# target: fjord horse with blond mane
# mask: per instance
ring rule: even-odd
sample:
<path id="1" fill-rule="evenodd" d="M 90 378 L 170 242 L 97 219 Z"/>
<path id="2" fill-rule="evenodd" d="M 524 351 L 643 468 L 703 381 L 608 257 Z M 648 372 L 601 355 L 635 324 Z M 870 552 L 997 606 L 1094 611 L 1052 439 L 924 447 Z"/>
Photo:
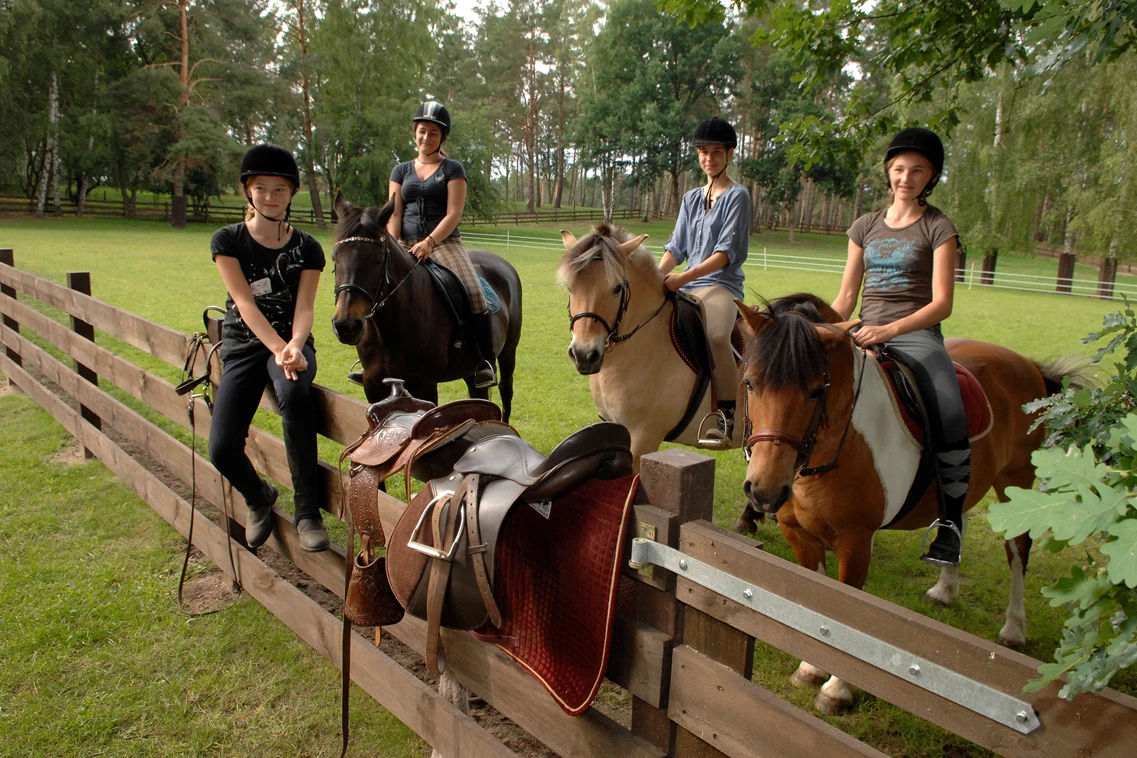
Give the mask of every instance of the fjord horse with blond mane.
<path id="1" fill-rule="evenodd" d="M 561 231 L 566 250 L 558 270 L 558 281 L 568 289 L 571 341 L 567 352 L 579 373 L 589 376 L 592 396 L 602 419 L 623 424 L 631 432 L 631 450 L 637 471 L 641 455 L 656 451 L 664 440 L 696 445 L 700 420 L 713 409 L 709 384 L 692 415 L 687 413 L 698 378 L 672 344 L 671 327 L 676 295 L 667 291 L 655 258 L 642 244 L 647 235 L 634 236 L 618 226 L 600 224 L 578 241 L 570 232 Z M 742 439 L 741 424 L 736 424 L 732 447 L 740 447 Z M 692 422 L 678 428 L 688 414 Z"/>
<path id="2" fill-rule="evenodd" d="M 921 448 L 905 426 L 894 403 L 886 375 L 876 360 L 855 345 L 847 329 L 857 323 L 832 324 L 800 308 L 800 295 L 774 302 L 760 313 L 739 304 L 749 330 L 743 368 L 748 465 L 744 488 L 751 509 L 773 515 L 801 566 L 825 572 L 825 550 L 836 553 L 839 581 L 860 589 L 865 582 L 877 529 L 923 529 L 936 518 L 938 510 L 934 483 L 908 513 L 900 513 L 919 465 Z M 951 358 L 972 373 L 986 395 L 993 419 L 988 432 L 972 440 L 972 472 L 964 510 L 973 507 L 992 486 L 1001 502 L 1008 487 L 1032 488 L 1036 476 L 1030 454 L 1043 442 L 1044 429 L 1031 430 L 1032 420 L 1022 409 L 1024 404 L 1059 390 L 1064 373 L 1077 381 L 1084 379 L 1066 358 L 1045 367 L 998 345 L 949 338 L 946 342 Z M 1026 534 L 1005 543 L 1011 572 L 1010 597 L 1000 642 L 1017 647 L 1025 642 L 1024 576 L 1032 540 Z M 824 683 L 814 705 L 829 714 L 845 711 L 853 701 L 847 685 L 803 661 L 791 680 L 799 686 Z M 958 596 L 958 568 L 942 568 L 938 583 L 925 594 L 930 600 L 947 605 Z"/>

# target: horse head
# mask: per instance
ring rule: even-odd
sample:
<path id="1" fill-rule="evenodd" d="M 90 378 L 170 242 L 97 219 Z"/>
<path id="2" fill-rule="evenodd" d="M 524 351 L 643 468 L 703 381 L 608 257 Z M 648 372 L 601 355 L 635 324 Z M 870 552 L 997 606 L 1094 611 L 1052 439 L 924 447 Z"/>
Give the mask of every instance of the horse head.
<path id="1" fill-rule="evenodd" d="M 341 191 L 337 191 L 334 206 L 340 220 L 334 232 L 333 258 L 335 281 L 335 311 L 332 321 L 333 334 L 344 344 L 355 345 L 362 339 L 365 321 L 377 311 L 392 292 L 392 259 L 401 246 L 387 233 L 386 225 L 395 207 L 391 200 L 381 208 L 359 208 L 348 203 Z"/>
<path id="2" fill-rule="evenodd" d="M 844 420 L 852 399 L 852 343 L 837 313 L 814 295 L 792 295 L 769 304 L 765 310 L 757 311 L 736 300 L 749 333 L 744 354 L 743 383 L 746 389 L 744 449 L 749 463 L 743 489 L 754 510 L 774 514 L 792 496 L 793 484 L 800 475 L 818 473 L 815 458 L 825 458 L 833 449 L 828 431 L 831 411 Z"/>
<path id="3" fill-rule="evenodd" d="M 570 232 L 561 231 L 562 239 L 567 249 L 558 270 L 558 281 L 569 290 L 570 343 L 568 353 L 579 373 L 589 375 L 600 371 L 605 353 L 619 336 L 621 323 L 628 310 L 632 295 L 633 273 L 639 270 L 650 270 L 659 279 L 654 257 L 641 245 L 648 235 L 634 236 L 618 226 L 602 223 L 578 241 Z"/>

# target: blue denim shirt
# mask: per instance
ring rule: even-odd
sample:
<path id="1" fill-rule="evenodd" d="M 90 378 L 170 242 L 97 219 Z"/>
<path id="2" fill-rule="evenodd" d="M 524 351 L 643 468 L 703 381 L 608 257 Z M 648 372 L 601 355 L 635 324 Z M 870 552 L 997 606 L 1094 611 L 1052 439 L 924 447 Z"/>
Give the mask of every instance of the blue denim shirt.
<path id="1" fill-rule="evenodd" d="M 694 291 L 712 286 L 720 286 L 730 290 L 738 299 L 744 299 L 744 277 L 742 266 L 747 258 L 751 215 L 751 202 L 747 190 L 740 184 L 734 183 L 718 197 L 709 212 L 704 212 L 704 188 L 700 187 L 687 192 L 683 198 L 673 233 L 664 247 L 681 264 L 687 261 L 688 267 L 693 267 L 708 259 L 716 252 L 726 253 L 730 261 L 725 267 L 695 280 L 683 286 L 683 290 Z"/>

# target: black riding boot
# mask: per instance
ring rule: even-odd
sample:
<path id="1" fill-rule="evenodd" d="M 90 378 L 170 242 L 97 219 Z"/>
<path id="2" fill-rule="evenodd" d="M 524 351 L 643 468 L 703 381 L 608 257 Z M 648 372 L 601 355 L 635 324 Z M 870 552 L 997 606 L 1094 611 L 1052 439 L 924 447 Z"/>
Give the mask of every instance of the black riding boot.
<path id="1" fill-rule="evenodd" d="M 944 566 L 956 566 L 960 564 L 962 546 L 963 508 L 969 482 L 971 456 L 969 442 L 965 441 L 947 446 L 936 454 L 943 496 L 938 528 L 935 539 L 921 559 L 935 565 Z"/>
<path id="2" fill-rule="evenodd" d="M 476 341 L 481 359 L 480 363 L 474 374 L 474 386 L 479 389 L 491 387 L 497 385 L 497 381 L 494 366 L 495 356 L 493 346 L 493 329 L 491 313 L 487 311 L 471 317 L 471 330 Z"/>

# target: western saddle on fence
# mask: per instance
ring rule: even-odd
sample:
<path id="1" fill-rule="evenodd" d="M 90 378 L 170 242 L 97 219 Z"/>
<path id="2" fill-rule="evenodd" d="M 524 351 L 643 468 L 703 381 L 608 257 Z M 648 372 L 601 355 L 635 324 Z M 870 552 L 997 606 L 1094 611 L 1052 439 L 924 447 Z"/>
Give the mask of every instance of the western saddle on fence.
<path id="1" fill-rule="evenodd" d="M 438 675 L 444 662 L 439 645 L 441 627 L 472 631 L 519 662 L 546 687 L 565 711 L 575 715 L 586 710 L 599 687 L 606 667 L 625 536 L 637 480 L 633 475 L 629 432 L 622 425 L 603 421 L 573 433 L 546 456 L 525 442 L 512 427 L 501 422 L 501 410 L 488 400 L 460 400 L 437 407 L 405 395 L 400 382 L 394 379 L 392 395 L 368 408 L 369 430 L 342 455 L 351 459 L 349 502 L 352 523 L 360 530 L 363 549 L 348 565 L 351 572 L 345 604 L 345 619 L 360 625 L 395 624 L 406 612 L 427 622 L 426 660 L 429 671 Z M 377 492 L 385 478 L 402 471 L 409 503 L 387 541 L 379 518 Z M 411 499 L 411 477 L 427 485 Z M 386 558 L 374 557 L 374 549 L 387 546 Z"/>

